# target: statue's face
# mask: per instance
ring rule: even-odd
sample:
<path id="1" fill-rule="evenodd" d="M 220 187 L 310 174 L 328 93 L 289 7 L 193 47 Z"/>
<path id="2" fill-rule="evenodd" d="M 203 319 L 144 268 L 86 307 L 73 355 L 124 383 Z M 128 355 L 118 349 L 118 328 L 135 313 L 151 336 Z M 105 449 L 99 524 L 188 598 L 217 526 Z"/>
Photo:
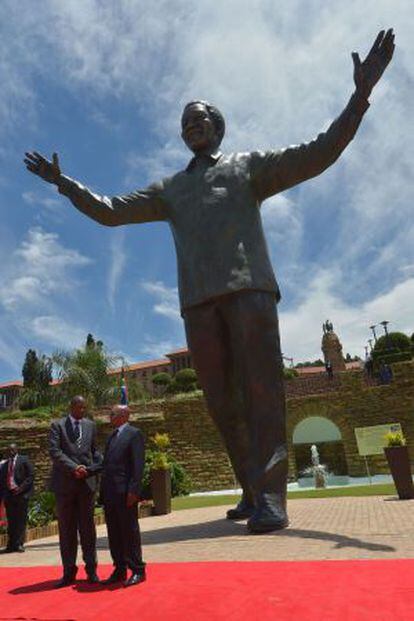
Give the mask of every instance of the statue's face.
<path id="1" fill-rule="evenodd" d="M 215 145 L 217 138 L 215 126 L 205 106 L 197 103 L 190 106 L 186 109 L 182 118 L 182 138 L 189 149 L 195 153 L 197 153 L 211 149 Z"/>

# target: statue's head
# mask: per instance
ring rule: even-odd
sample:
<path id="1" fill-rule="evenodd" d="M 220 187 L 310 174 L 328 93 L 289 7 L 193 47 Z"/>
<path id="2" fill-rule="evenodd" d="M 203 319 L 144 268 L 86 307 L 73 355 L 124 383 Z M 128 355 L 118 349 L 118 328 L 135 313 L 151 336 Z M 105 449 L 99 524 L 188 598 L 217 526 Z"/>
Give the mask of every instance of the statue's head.
<path id="1" fill-rule="evenodd" d="M 218 148 L 223 138 L 225 131 L 225 124 L 224 117 L 218 109 L 207 102 L 203 101 L 191 101 L 184 108 L 181 120 L 182 130 L 181 136 L 189 149 L 195 153 L 212 152 Z"/>

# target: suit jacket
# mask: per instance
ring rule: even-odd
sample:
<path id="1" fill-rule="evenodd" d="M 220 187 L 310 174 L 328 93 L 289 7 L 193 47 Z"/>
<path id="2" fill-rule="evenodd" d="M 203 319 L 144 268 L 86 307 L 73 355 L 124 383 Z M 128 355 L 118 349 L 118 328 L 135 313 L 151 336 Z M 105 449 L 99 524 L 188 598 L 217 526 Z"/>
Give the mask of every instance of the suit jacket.
<path id="1" fill-rule="evenodd" d="M 20 496 L 27 499 L 32 495 L 34 482 L 34 468 L 27 456 L 18 454 L 17 457 L 14 470 L 14 480 L 19 489 L 18 494 L 13 494 L 7 487 L 7 480 L 9 460 L 5 461 L 0 468 L 0 498 L 6 498 L 12 496 Z"/>
<path id="2" fill-rule="evenodd" d="M 96 424 L 85 417 L 81 421 L 81 443 L 78 447 L 70 418 L 68 416 L 52 423 L 49 438 L 49 452 L 52 460 L 51 489 L 55 494 L 65 494 L 73 492 L 82 487 L 87 486 L 92 493 L 97 489 L 97 478 L 93 466 L 102 463 L 102 458 L 96 447 Z M 88 469 L 88 479 L 76 479 L 73 474 L 76 467 L 81 464 L 85 465 Z"/>
<path id="3" fill-rule="evenodd" d="M 127 424 L 118 437 L 111 440 L 112 436 L 109 437 L 106 446 L 103 462 L 100 495 L 104 504 L 120 496 L 126 496 L 127 493 L 132 493 L 138 496 L 140 492 L 141 488 L 145 457 L 144 440 L 142 434 L 139 429 Z"/>

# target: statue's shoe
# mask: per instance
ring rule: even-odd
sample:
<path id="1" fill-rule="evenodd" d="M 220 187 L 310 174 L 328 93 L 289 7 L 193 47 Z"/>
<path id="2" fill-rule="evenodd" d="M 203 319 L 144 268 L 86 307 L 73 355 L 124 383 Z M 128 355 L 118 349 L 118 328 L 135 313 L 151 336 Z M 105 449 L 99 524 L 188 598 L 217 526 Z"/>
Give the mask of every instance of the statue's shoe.
<path id="1" fill-rule="evenodd" d="M 286 498 L 285 494 L 275 493 L 262 493 L 256 498 L 257 507 L 248 521 L 247 526 L 250 533 L 263 533 L 286 528 L 289 524 L 286 509 Z"/>
<path id="2" fill-rule="evenodd" d="M 289 524 L 288 518 L 281 519 L 277 516 L 270 516 L 266 517 L 256 518 L 253 516 L 247 521 L 247 527 L 249 532 L 257 534 L 269 532 L 286 528 Z"/>
<path id="3" fill-rule="evenodd" d="M 255 510 L 255 506 L 242 499 L 235 508 L 228 510 L 226 514 L 226 518 L 230 520 L 242 520 L 250 518 L 254 514 Z"/>

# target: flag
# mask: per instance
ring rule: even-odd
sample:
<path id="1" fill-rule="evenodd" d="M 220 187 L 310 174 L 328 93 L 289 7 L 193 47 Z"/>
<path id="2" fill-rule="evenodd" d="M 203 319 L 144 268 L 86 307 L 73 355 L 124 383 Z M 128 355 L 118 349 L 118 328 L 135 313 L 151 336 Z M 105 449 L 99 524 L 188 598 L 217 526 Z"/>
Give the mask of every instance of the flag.
<path id="1" fill-rule="evenodd" d="M 128 392 L 126 380 L 124 372 L 124 370 L 122 367 L 121 375 L 120 396 L 120 404 L 123 405 L 127 405 L 128 403 Z"/>

